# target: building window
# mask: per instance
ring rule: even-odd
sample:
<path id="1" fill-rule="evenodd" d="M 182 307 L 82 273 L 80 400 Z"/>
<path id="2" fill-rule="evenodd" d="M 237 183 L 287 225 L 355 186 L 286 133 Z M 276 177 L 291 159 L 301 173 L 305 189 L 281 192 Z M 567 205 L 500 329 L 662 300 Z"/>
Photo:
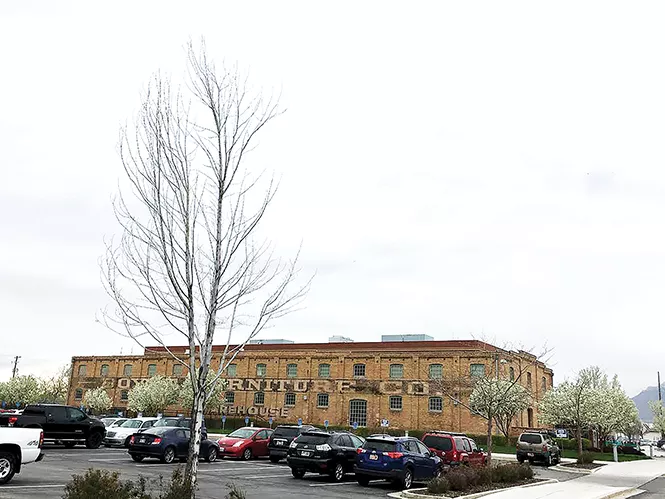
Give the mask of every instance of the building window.
<path id="1" fill-rule="evenodd" d="M 471 364 L 470 367 L 470 375 L 473 377 L 484 377 L 485 375 L 485 365 L 483 364 Z"/>
<path id="2" fill-rule="evenodd" d="M 390 366 L 389 373 L 389 377 L 392 379 L 401 379 L 403 376 L 403 365 L 401 364 L 391 364 Z"/>
<path id="3" fill-rule="evenodd" d="M 81 400 L 83 396 L 83 390 L 79 388 L 75 390 L 75 399 L 77 400 Z"/>
<path id="4" fill-rule="evenodd" d="M 148 366 L 148 370 L 147 372 L 148 376 L 155 376 L 157 371 L 157 365 L 155 364 L 149 364 Z"/>
<path id="5" fill-rule="evenodd" d="M 172 368 L 172 375 L 176 377 L 181 377 L 183 374 L 183 366 L 180 364 L 174 364 Z"/>
<path id="6" fill-rule="evenodd" d="M 297 377 L 297 364 L 291 363 L 292 364 L 287 364 L 286 373 L 288 378 L 293 378 Z"/>
<path id="7" fill-rule="evenodd" d="M 319 364 L 318 369 L 318 376 L 321 377 L 326 378 L 330 377 L 330 364 Z"/>
<path id="8" fill-rule="evenodd" d="M 286 393 L 285 396 L 285 406 L 290 407 L 294 407 L 296 403 L 296 394 L 294 393 Z"/>
<path id="9" fill-rule="evenodd" d="M 130 364 L 125 364 L 124 367 L 123 372 L 124 376 L 129 377 L 132 375 L 132 365 Z"/>
<path id="10" fill-rule="evenodd" d="M 515 371 L 513 367 L 510 367 L 509 371 L 510 381 L 514 381 L 515 379 Z"/>
<path id="11" fill-rule="evenodd" d="M 367 427 L 367 400 L 355 399 L 349 402 L 349 425 L 352 427 L 355 422 L 360 427 Z"/>
<path id="12" fill-rule="evenodd" d="M 80 364 L 78 370 L 78 376 L 83 377 L 81 376 L 86 376 L 87 372 L 87 366 L 84 364 Z"/>
<path id="13" fill-rule="evenodd" d="M 265 400 L 265 393 L 263 392 L 255 392 L 254 397 L 254 405 L 263 405 Z"/>
<path id="14" fill-rule="evenodd" d="M 542 390 L 544 393 L 547 389 L 547 382 L 545 377 L 543 375 L 542 380 Z"/>
<path id="15" fill-rule="evenodd" d="M 100 376 L 108 376 L 109 372 L 109 365 L 107 364 L 102 364 L 101 368 L 100 369 Z"/>
<path id="16" fill-rule="evenodd" d="M 531 428 L 533 427 L 533 410 L 532 408 L 528 408 L 527 411 L 528 427 Z"/>
<path id="17" fill-rule="evenodd" d="M 361 377 L 365 377 L 366 373 L 366 368 L 365 364 L 355 364 L 353 367 L 353 376 L 357 378 Z"/>
<path id="18" fill-rule="evenodd" d="M 229 392 L 231 391 L 225 393 L 225 395 L 224 400 L 226 404 L 233 404 L 235 399 L 235 395 L 234 392 Z"/>
<path id="19" fill-rule="evenodd" d="M 256 376 L 259 377 L 265 377 L 266 375 L 267 369 L 267 365 L 262 363 L 256 365 Z"/>
<path id="20" fill-rule="evenodd" d="M 227 367 L 227 376 L 230 377 L 236 377 L 237 375 L 237 365 L 235 364 L 229 364 Z"/>
<path id="21" fill-rule="evenodd" d="M 443 406 L 443 399 L 440 397 L 430 397 L 429 400 L 428 406 L 428 410 L 431 412 L 442 412 Z"/>
<path id="22" fill-rule="evenodd" d="M 527 372 L 527 385 L 528 389 L 531 389 L 532 387 L 532 376 L 530 372 Z"/>
<path id="23" fill-rule="evenodd" d="M 319 393 L 317 396 L 317 407 L 320 408 L 328 408 L 329 406 L 329 395 L 326 393 Z"/>
<path id="24" fill-rule="evenodd" d="M 402 409 L 402 397 L 400 396 L 390 396 L 389 401 L 389 407 L 391 411 L 401 411 Z"/>
<path id="25" fill-rule="evenodd" d="M 429 378 L 432 379 L 442 379 L 443 377 L 443 368 L 442 364 L 430 364 L 429 369 Z"/>
<path id="26" fill-rule="evenodd" d="M 125 401 L 128 400 L 128 391 L 126 390 L 122 390 L 121 393 L 121 400 Z"/>

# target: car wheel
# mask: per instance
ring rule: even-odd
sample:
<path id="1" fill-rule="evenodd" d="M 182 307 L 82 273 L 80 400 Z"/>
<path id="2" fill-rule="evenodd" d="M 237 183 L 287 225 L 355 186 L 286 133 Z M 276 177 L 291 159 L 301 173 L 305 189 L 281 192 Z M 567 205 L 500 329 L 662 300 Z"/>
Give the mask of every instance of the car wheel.
<path id="1" fill-rule="evenodd" d="M 356 479 L 358 484 L 362 486 L 368 486 L 370 481 L 368 477 L 363 475 L 357 474 L 356 475 Z"/>
<path id="2" fill-rule="evenodd" d="M 293 477 L 297 479 L 301 479 L 303 478 L 305 474 L 305 470 L 304 469 L 296 468 L 292 468 L 292 473 Z"/>
<path id="3" fill-rule="evenodd" d="M 270 456 L 269 459 L 271 463 L 275 463 L 275 464 L 279 462 L 280 460 L 280 458 L 276 456 Z"/>
<path id="4" fill-rule="evenodd" d="M 530 465 L 533 465 L 534 461 L 534 459 L 530 458 L 529 457 L 528 461 Z"/>
<path id="5" fill-rule="evenodd" d="M 517 461 L 521 464 L 524 463 L 524 458 L 522 457 L 517 457 Z"/>
<path id="6" fill-rule="evenodd" d="M 175 449 L 172 447 L 167 447 L 167 448 L 164 452 L 161 458 L 161 462 L 164 463 L 168 464 L 172 463 L 175 459 L 176 455 L 175 454 Z"/>
<path id="7" fill-rule="evenodd" d="M 11 480 L 14 475 L 16 471 L 15 466 L 15 460 L 14 455 L 8 452 L 0 452 L 0 485 L 7 483 Z"/>
<path id="8" fill-rule="evenodd" d="M 68 449 L 74 448 L 76 446 L 77 442 L 71 442 L 67 441 L 69 442 L 64 442 L 64 447 Z"/>
<path id="9" fill-rule="evenodd" d="M 207 462 L 211 463 L 216 461 L 218 453 L 216 448 L 215 447 L 211 447 L 205 459 Z"/>
<path id="10" fill-rule="evenodd" d="M 124 442 L 123 446 L 126 448 L 130 447 L 129 446 L 130 440 L 131 440 L 131 436 L 129 436 L 129 438 L 128 436 Z"/>
<path id="11" fill-rule="evenodd" d="M 96 449 L 100 447 L 102 443 L 103 439 L 102 433 L 98 431 L 93 431 L 86 439 L 85 444 L 86 448 L 91 449 Z"/>
<path id="12" fill-rule="evenodd" d="M 546 463 L 548 467 L 553 465 L 553 459 L 551 453 L 547 455 L 546 462 Z"/>
<path id="13" fill-rule="evenodd" d="M 242 459 L 244 460 L 248 460 L 252 458 L 252 452 L 250 448 L 247 448 L 243 451 L 242 455 Z"/>
<path id="14" fill-rule="evenodd" d="M 404 472 L 404 475 L 401 481 L 401 485 L 404 490 L 407 490 L 411 488 L 413 481 L 413 474 L 411 469 L 410 468 L 406 468 Z"/>
<path id="15" fill-rule="evenodd" d="M 437 466 L 437 467 L 434 473 L 434 478 L 438 478 L 442 476 L 443 472 L 443 470 L 441 466 Z"/>
<path id="16" fill-rule="evenodd" d="M 145 456 L 141 455 L 131 454 L 131 458 L 136 462 L 141 462 L 144 460 Z"/>
<path id="17" fill-rule="evenodd" d="M 341 482 L 344 476 L 344 467 L 342 463 L 338 462 L 331 471 L 330 473 L 331 479 L 335 482 Z"/>

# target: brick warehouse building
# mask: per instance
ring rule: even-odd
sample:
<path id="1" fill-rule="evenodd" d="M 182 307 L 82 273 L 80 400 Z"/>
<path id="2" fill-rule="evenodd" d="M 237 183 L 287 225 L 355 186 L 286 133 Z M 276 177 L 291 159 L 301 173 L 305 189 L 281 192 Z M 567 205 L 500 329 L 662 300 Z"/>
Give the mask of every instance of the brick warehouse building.
<path id="1" fill-rule="evenodd" d="M 321 425 L 327 419 L 331 426 L 345 426 L 357 421 L 360 426 L 378 427 L 382 419 L 387 419 L 392 428 L 442 428 L 481 434 L 486 430 L 483 418 L 473 415 L 467 407 L 474 377 L 497 376 L 508 379 L 517 375 L 520 383 L 532 393 L 532 406 L 517 418 L 516 427 L 537 427 L 537 403 L 553 383 L 553 371 L 527 352 L 504 350 L 477 340 L 453 341 L 365 342 L 323 343 L 248 344 L 228 369 L 226 399 L 222 413 L 234 417 L 247 415 L 258 422 L 273 417 L 277 423 L 294 422 L 300 417 L 304 422 Z M 143 355 L 78 357 L 72 359 L 72 376 L 68 398 L 68 404 L 80 405 L 85 390 L 101 386 L 106 388 L 116 408 L 126 409 L 128 391 L 138 382 L 156 374 L 185 379 L 187 372 L 160 347 L 146 348 Z M 224 346 L 214 346 L 213 367 L 218 367 Z M 187 347 L 169 347 L 173 353 L 185 355 Z"/>

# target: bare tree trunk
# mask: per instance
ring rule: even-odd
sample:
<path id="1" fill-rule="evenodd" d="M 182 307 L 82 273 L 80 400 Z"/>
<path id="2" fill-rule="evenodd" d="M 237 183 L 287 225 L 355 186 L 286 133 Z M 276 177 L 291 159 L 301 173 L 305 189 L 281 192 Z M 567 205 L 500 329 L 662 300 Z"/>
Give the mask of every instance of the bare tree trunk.
<path id="1" fill-rule="evenodd" d="M 493 420 L 493 416 L 490 412 L 487 424 L 487 440 L 488 464 L 491 463 L 492 457 L 492 440 Z"/>
<path id="2" fill-rule="evenodd" d="M 582 454 L 583 450 L 582 439 L 581 426 L 578 424 L 576 428 L 576 435 L 577 445 L 578 457 Z"/>

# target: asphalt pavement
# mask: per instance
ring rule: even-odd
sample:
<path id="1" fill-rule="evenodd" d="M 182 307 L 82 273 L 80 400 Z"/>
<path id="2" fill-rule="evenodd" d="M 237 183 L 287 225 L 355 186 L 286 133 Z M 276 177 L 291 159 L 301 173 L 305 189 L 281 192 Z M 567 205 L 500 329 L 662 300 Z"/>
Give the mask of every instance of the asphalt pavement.
<path id="1" fill-rule="evenodd" d="M 266 459 L 243 461 L 225 459 L 212 463 L 200 462 L 198 497 L 202 499 L 218 499 L 226 496 L 226 483 L 234 483 L 245 491 L 248 498 L 259 497 L 263 499 L 290 497 L 288 498 L 352 498 L 383 497 L 395 491 L 389 483 L 382 481 L 371 482 L 369 487 L 359 487 L 353 475 L 347 476 L 342 483 L 333 483 L 325 476 L 307 474 L 303 480 L 294 479 L 288 466 L 283 461 L 278 464 L 272 464 Z M 135 479 L 140 475 L 150 478 L 157 478 L 161 475 L 167 480 L 177 464 L 165 465 L 156 460 L 147 460 L 141 463 L 134 463 L 124 449 L 103 449 L 89 450 L 82 447 L 68 449 L 58 446 L 45 446 L 46 457 L 42 462 L 26 465 L 20 474 L 15 476 L 11 483 L 0 487 L 0 499 L 61 499 L 65 485 L 73 474 L 81 474 L 91 467 L 119 471 L 123 479 Z M 580 477 L 575 474 L 558 471 L 535 465 L 536 476 L 566 480 Z"/>

